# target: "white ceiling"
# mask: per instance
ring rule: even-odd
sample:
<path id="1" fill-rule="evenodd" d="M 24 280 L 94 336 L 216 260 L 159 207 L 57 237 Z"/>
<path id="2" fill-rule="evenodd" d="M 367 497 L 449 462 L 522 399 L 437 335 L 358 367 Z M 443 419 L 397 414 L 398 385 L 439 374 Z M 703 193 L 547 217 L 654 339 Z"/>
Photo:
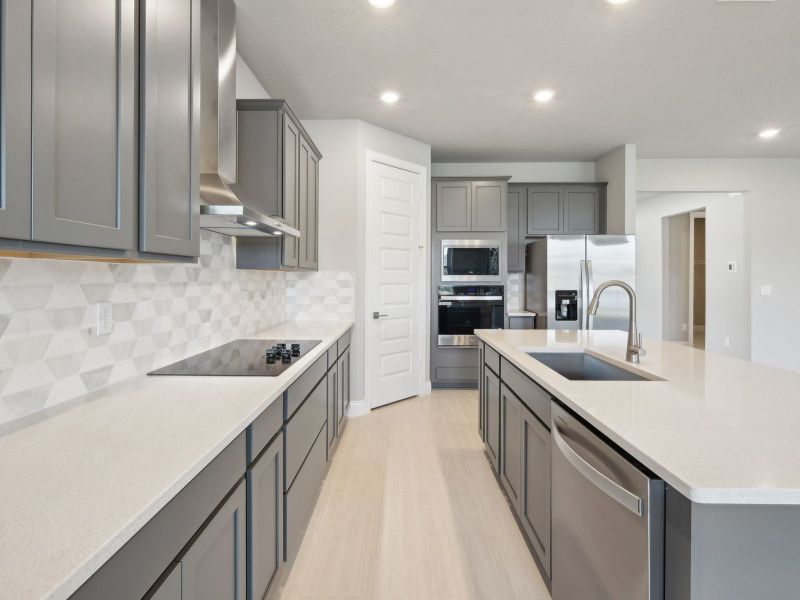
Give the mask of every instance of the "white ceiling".
<path id="1" fill-rule="evenodd" d="M 237 0 L 239 51 L 273 97 L 287 98 L 301 118 L 358 118 L 431 144 L 434 161 L 485 161 L 592 160 L 623 143 L 637 143 L 640 157 L 800 157 L 800 0 L 719 3 L 715 0 L 632 0 L 628 5 L 612 6 L 601 0 L 398 0 L 390 10 L 376 10 L 365 0 Z M 558 90 L 557 98 L 545 107 L 532 103 L 531 92 L 547 86 Z M 396 89 L 403 97 L 394 107 L 382 104 L 377 97 L 385 89 Z M 755 136 L 766 127 L 782 127 L 783 134 L 769 142 Z"/>

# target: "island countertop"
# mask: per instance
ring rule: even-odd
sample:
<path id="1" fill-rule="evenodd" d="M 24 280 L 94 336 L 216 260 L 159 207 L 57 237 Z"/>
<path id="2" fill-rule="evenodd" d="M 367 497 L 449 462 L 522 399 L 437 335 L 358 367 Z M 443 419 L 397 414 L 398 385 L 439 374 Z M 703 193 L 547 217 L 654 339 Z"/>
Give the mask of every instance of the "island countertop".
<path id="1" fill-rule="evenodd" d="M 0 473 L 2 477 L 0 500 L 0 599 L 67 599 L 258 416 L 333 343 L 353 325 L 351 321 L 311 322 L 288 322 L 249 337 L 256 339 L 316 339 L 322 341 L 278 377 L 136 377 L 40 414 L 35 418 L 0 427 Z"/>
<path id="2" fill-rule="evenodd" d="M 476 330 L 476 335 L 596 429 L 693 502 L 709 504 L 800 505 L 800 374 L 698 350 L 683 345 L 644 338 L 647 354 L 638 366 L 624 362 L 627 333 L 614 331 Z M 658 377 L 664 381 L 570 381 L 529 356 L 526 352 L 584 351 L 629 370 Z"/>

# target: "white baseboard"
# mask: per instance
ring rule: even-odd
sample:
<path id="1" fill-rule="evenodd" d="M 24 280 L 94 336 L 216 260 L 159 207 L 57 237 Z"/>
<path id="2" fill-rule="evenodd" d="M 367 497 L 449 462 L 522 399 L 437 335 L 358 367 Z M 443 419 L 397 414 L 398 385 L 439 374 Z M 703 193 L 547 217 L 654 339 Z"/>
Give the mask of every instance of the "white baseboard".
<path id="1" fill-rule="evenodd" d="M 369 413 L 371 409 L 370 405 L 364 400 L 359 401 L 351 401 L 350 405 L 347 411 L 347 417 L 355 417 L 362 416 Z"/>
<path id="2" fill-rule="evenodd" d="M 421 395 L 428 395 L 432 393 L 432 385 L 430 380 L 426 380 L 428 381 L 425 381 L 423 389 Z"/>

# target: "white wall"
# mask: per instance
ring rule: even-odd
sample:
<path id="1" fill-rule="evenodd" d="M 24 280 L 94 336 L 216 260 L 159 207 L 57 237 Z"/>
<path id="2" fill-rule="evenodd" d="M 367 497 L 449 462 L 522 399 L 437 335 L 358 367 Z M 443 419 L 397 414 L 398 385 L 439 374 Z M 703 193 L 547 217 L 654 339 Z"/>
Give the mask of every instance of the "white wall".
<path id="1" fill-rule="evenodd" d="M 511 176 L 511 182 L 535 183 L 595 182 L 595 162 L 527 162 L 493 163 L 485 163 L 432 163 L 432 177 L 464 177 L 487 176 Z"/>
<path id="2" fill-rule="evenodd" d="M 269 99 L 270 96 L 255 75 L 241 56 L 237 53 L 236 60 L 236 95 L 237 99 Z"/>
<path id="3" fill-rule="evenodd" d="M 430 146 L 390 131 L 359 120 L 304 120 L 303 124 L 323 154 L 320 164 L 320 226 L 319 257 L 321 270 L 340 270 L 355 271 L 356 315 L 354 331 L 353 362 L 353 410 L 357 412 L 365 409 L 368 405 L 365 398 L 365 338 L 366 290 L 365 286 L 366 256 L 366 157 L 369 150 L 425 167 L 431 173 Z M 425 199 L 426 215 L 430 213 L 430 190 L 429 181 Z M 421 363 L 428 369 L 427 348 L 425 343 L 426 353 Z"/>
<path id="4" fill-rule="evenodd" d="M 797 341 L 800 337 L 800 319 L 795 317 L 800 295 L 800 268 L 797 261 L 800 256 L 800 236 L 797 231 L 800 220 L 800 159 L 645 159 L 637 161 L 639 191 L 746 191 L 745 220 L 751 272 L 747 299 L 750 303 L 751 327 L 751 360 L 800 372 L 800 354 L 797 350 Z M 772 285 L 772 296 L 762 296 L 759 289 L 763 285 Z M 709 317 L 718 307 L 708 302 L 707 309 Z"/>
<path id="5" fill-rule="evenodd" d="M 596 166 L 597 181 L 608 181 L 606 223 L 608 234 L 634 234 L 635 224 L 636 196 L 636 147 L 632 144 L 626 144 L 613 150 L 597 161 Z"/>
<path id="6" fill-rule="evenodd" d="M 664 285 L 664 234 L 663 219 L 669 216 L 706 208 L 706 299 L 708 308 L 706 326 L 706 349 L 743 358 L 750 358 L 750 327 L 748 290 L 749 276 L 745 221 L 745 196 L 729 197 L 728 193 L 640 193 L 637 209 L 636 228 L 637 241 L 636 270 L 640 330 L 647 336 L 669 339 L 671 334 L 665 328 L 664 304 L 673 299 L 673 293 L 688 293 L 688 288 L 677 292 Z M 739 267 L 737 273 L 728 273 L 727 266 L 728 261 L 736 261 Z M 729 347 L 724 344 L 725 337 L 729 338 Z M 683 259 L 688 264 L 688 255 Z"/>

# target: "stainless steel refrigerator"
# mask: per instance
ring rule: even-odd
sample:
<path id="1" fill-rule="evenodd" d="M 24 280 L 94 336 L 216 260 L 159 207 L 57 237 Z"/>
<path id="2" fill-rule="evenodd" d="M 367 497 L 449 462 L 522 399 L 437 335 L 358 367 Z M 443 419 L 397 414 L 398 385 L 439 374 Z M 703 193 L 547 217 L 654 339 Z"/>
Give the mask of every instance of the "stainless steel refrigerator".
<path id="1" fill-rule="evenodd" d="M 536 329 L 611 329 L 628 330 L 628 298 L 625 292 L 618 288 L 609 288 L 603 294 L 596 317 L 587 316 L 586 309 L 596 286 L 609 279 L 620 279 L 635 288 L 635 236 L 613 235 L 569 235 L 565 236 L 548 236 L 526 245 L 525 303 L 526 309 L 536 313 Z"/>

